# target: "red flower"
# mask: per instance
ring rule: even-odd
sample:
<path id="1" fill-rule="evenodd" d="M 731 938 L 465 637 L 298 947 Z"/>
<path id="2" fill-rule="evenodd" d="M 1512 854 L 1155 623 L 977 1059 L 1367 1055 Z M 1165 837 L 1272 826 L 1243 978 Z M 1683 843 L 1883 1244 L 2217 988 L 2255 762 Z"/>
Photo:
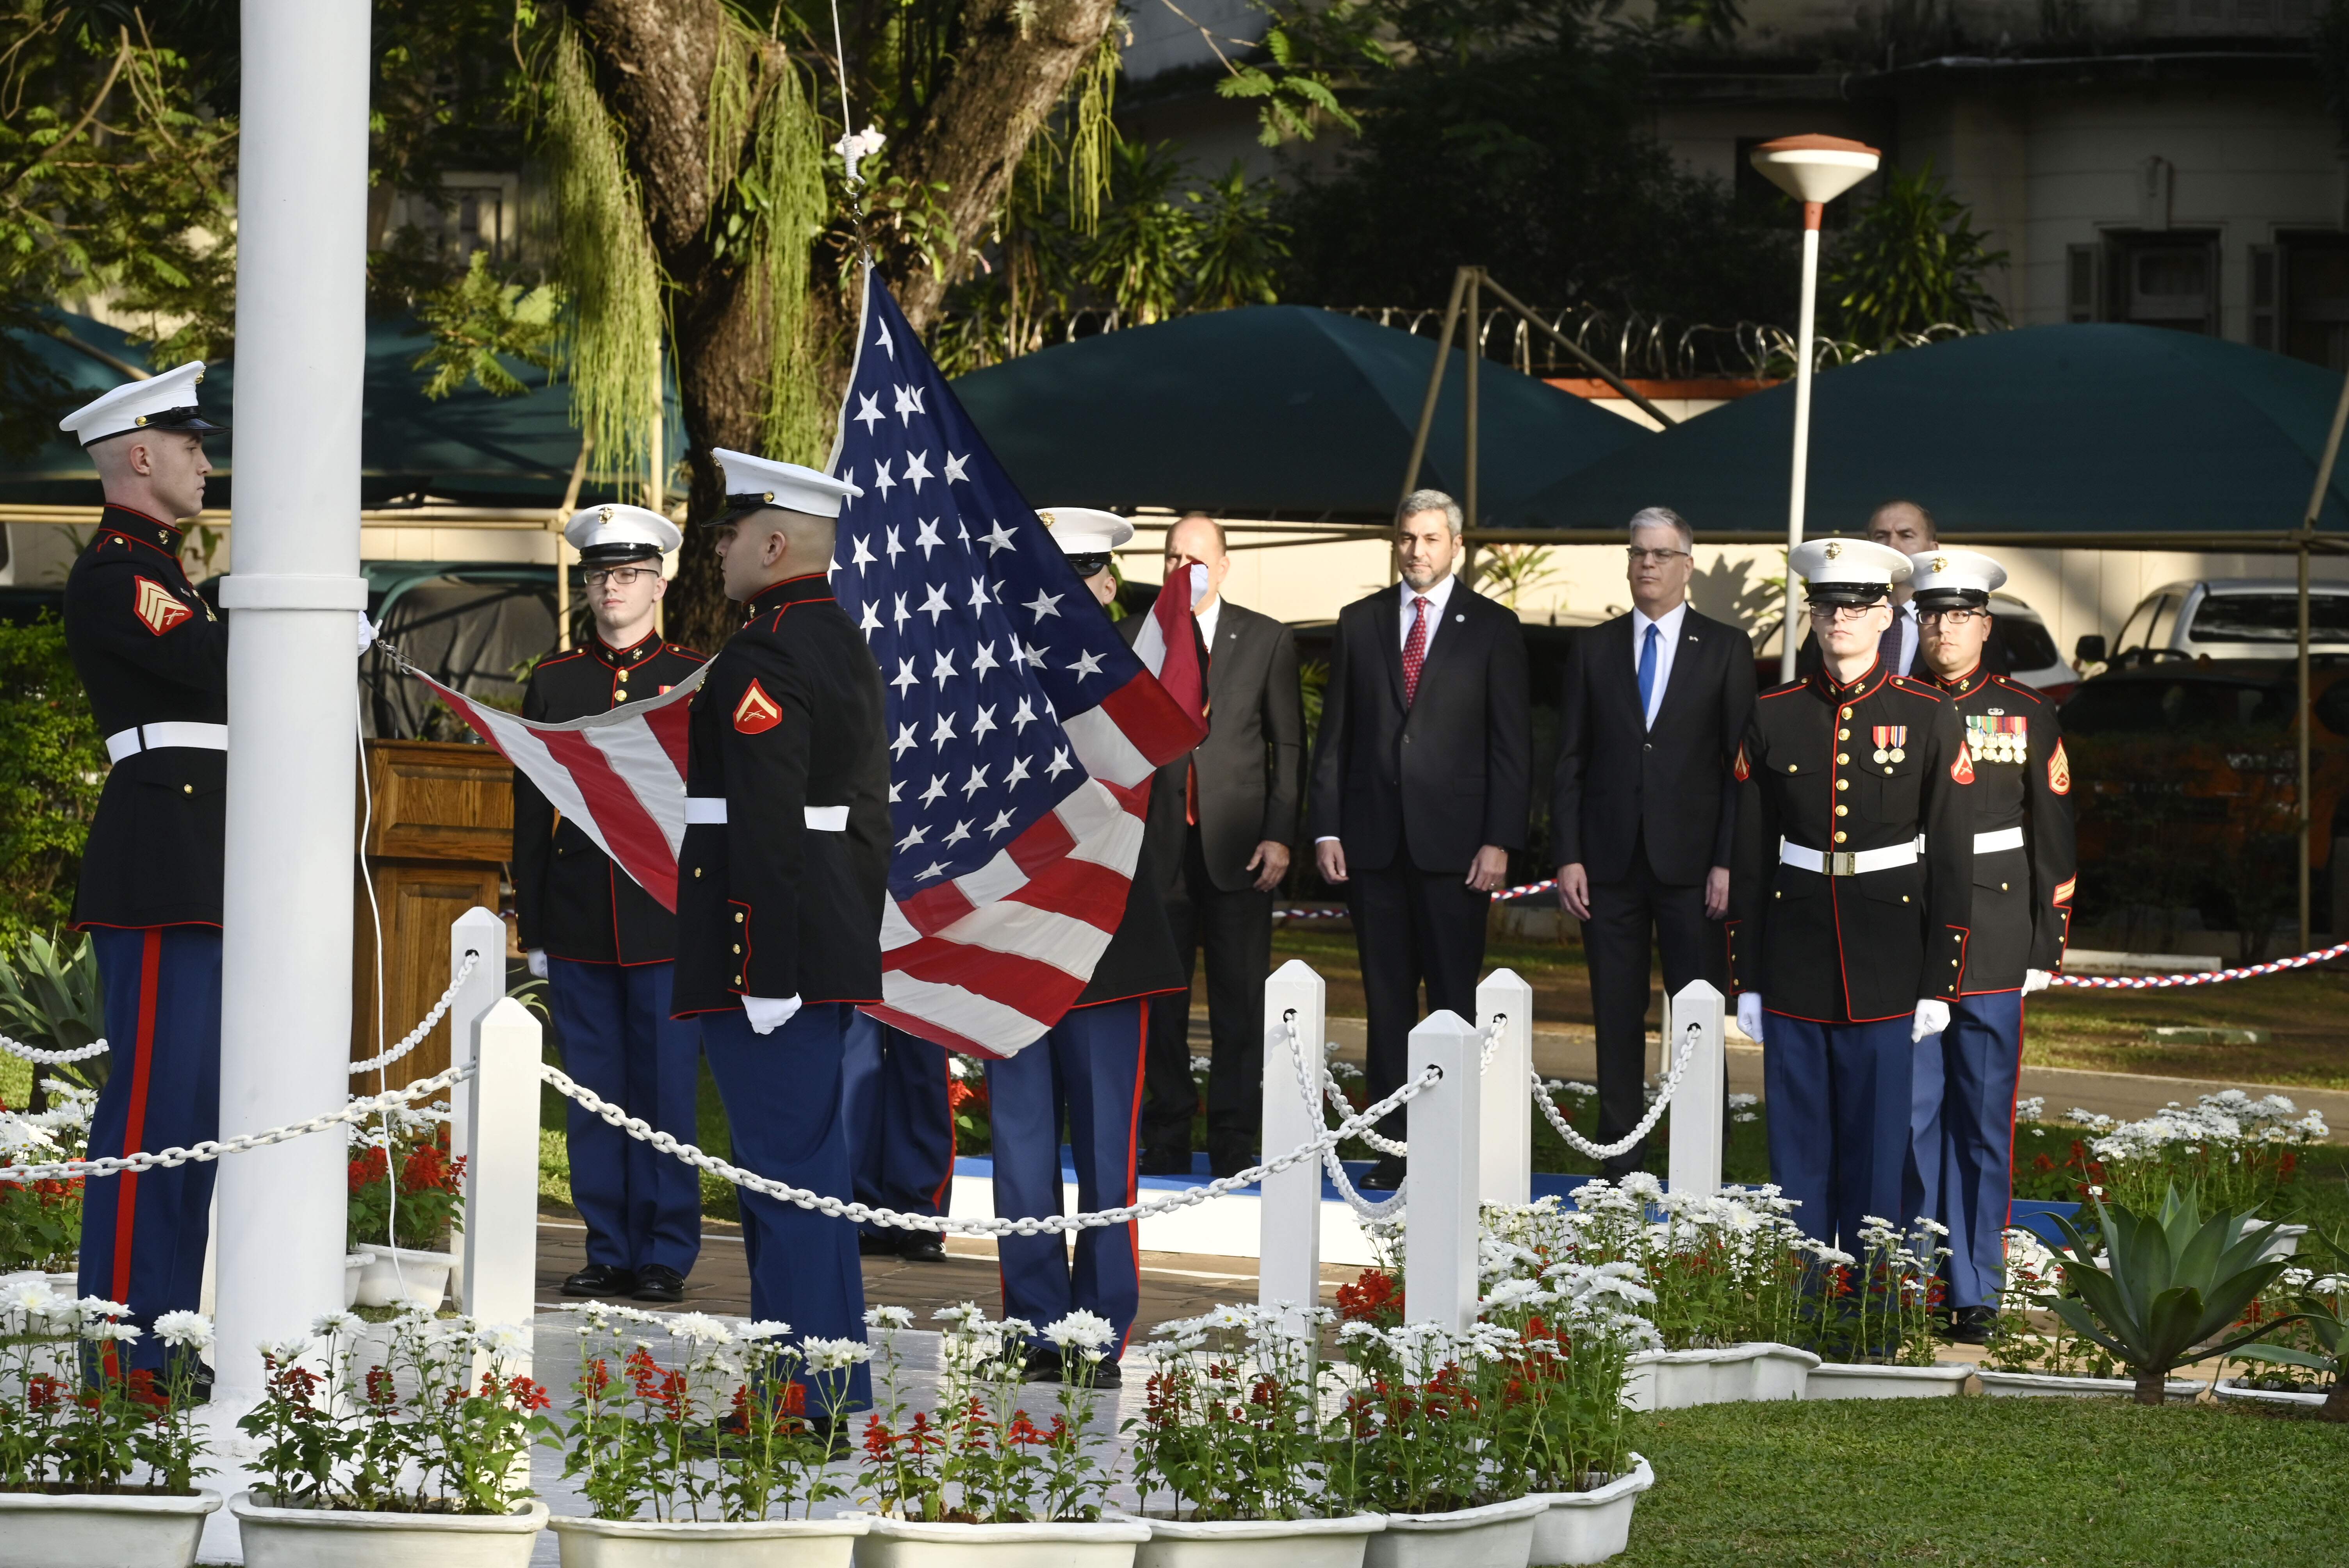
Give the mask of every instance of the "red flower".
<path id="1" fill-rule="evenodd" d="M 1372 1321 L 1392 1312 L 1401 1312 L 1403 1303 L 1392 1274 L 1373 1269 L 1364 1271 L 1353 1283 L 1339 1287 L 1336 1302 L 1343 1317 L 1354 1321 Z"/>
<path id="2" fill-rule="evenodd" d="M 527 1377 L 516 1377 L 507 1385 L 507 1391 L 519 1409 L 527 1412 L 534 1412 L 548 1408 L 552 1400 L 544 1387 Z M 485 1392 L 489 1391 L 487 1386 L 491 1380 L 485 1377 Z"/>

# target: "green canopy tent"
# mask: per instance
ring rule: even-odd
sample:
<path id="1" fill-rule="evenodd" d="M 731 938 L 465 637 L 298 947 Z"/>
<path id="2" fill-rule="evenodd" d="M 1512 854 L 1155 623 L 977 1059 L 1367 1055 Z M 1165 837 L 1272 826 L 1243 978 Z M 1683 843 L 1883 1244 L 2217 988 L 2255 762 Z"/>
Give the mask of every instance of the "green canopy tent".
<path id="1" fill-rule="evenodd" d="M 1877 503 L 1901 496 L 1929 506 L 1949 542 L 2042 546 L 2295 549 L 2342 382 L 2340 374 L 2242 345 L 2158 328 L 2075 324 L 1987 334 L 1886 354 L 1822 375 L 1816 380 L 1806 513 L 1809 534 L 1857 533 Z M 1516 504 L 1488 508 L 1489 525 L 1547 541 L 1588 531 L 1612 540 L 1640 506 L 1666 505 L 1684 514 L 1709 542 L 1783 542 L 1786 535 L 1793 387 L 1783 386 L 1724 407 L 1597 462 Z M 2349 484 L 2335 471 L 2318 523 L 2349 532 Z"/>
<path id="2" fill-rule="evenodd" d="M 1022 492 L 1039 505 L 1195 508 L 1258 520 L 1385 521 L 1396 502 L 1438 347 L 1432 340 L 1314 307 L 1260 306 L 1217 312 L 1085 338 L 959 377 L 954 389 Z M 1645 428 L 1491 361 L 1480 366 L 1479 490 L 1483 511 L 1522 501 L 1599 459 L 1651 444 Z M 1464 353 L 1454 349 L 1419 483 L 1459 494 L 1464 487 Z"/>

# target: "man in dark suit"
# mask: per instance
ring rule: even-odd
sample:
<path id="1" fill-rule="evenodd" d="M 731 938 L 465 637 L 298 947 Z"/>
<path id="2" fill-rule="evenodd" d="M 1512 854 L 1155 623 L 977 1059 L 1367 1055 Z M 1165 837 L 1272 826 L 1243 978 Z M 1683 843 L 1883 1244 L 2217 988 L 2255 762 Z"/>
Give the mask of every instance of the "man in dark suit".
<path id="1" fill-rule="evenodd" d="M 1692 610 L 1685 597 L 1693 565 L 1692 529 L 1668 508 L 1648 508 L 1630 521 L 1629 577 L 1634 609 L 1578 636 L 1569 652 L 1560 713 L 1560 747 L 1551 817 L 1560 902 L 1583 925 L 1596 1022 L 1601 1142 L 1613 1144 L 1642 1116 L 1651 931 L 1661 954 L 1667 995 L 1699 978 L 1726 986 L 1726 947 L 1719 923 L 1727 913 L 1734 818 L 1733 757 L 1754 703 L 1756 674 L 1746 636 Z M 1605 1162 L 1609 1178 L 1641 1168 L 1644 1144 Z"/>
<path id="2" fill-rule="evenodd" d="M 1221 590 L 1231 564 L 1222 527 L 1203 513 L 1191 513 L 1169 530 L 1164 549 L 1169 583 L 1192 564 L 1206 568 L 1207 590 L 1191 609 L 1206 680 L 1207 738 L 1196 750 L 1161 768 L 1153 789 L 1147 829 L 1156 863 L 1164 870 L 1164 902 L 1176 949 L 1184 956 L 1185 988 L 1153 998 L 1140 1169 L 1148 1173 L 1184 1174 L 1192 1169 L 1191 1129 L 1196 1103 L 1188 1042 L 1191 972 L 1204 944 L 1212 1047 L 1206 1099 L 1208 1154 L 1214 1175 L 1228 1175 L 1249 1167 L 1257 1152 L 1265 979 L 1269 969 L 1272 896 L 1289 866 L 1302 785 L 1303 732 L 1299 664 L 1293 634 L 1278 621 L 1225 600 Z M 1130 615 L 1119 627 L 1130 644 L 1147 618 Z"/>
<path id="3" fill-rule="evenodd" d="M 1401 583 L 1347 605 L 1340 618 L 1313 762 L 1309 815 L 1318 868 L 1325 882 L 1348 888 L 1368 1006 L 1368 1089 L 1375 1100 L 1401 1086 L 1423 981 L 1427 1008 L 1472 1017 L 1492 892 L 1506 884 L 1509 851 L 1522 848 L 1528 820 L 1530 739 L 1526 655 L 1515 613 L 1452 579 L 1461 550 L 1462 510 L 1442 491 L 1413 490 L 1398 507 L 1396 547 Z M 1362 1185 L 1392 1191 L 1404 1173 L 1401 1158 L 1381 1158 Z M 1388 1136 L 1401 1135 L 1400 1117 L 1389 1118 Z"/>

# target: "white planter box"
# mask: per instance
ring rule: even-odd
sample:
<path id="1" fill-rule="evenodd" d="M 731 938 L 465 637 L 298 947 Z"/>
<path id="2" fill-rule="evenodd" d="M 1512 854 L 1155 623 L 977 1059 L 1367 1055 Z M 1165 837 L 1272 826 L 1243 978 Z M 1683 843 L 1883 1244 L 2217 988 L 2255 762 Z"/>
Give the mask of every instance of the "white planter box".
<path id="1" fill-rule="evenodd" d="M 1536 1495 L 1450 1513 L 1388 1515 L 1385 1530 L 1366 1539 L 1364 1568 L 1525 1568 L 1529 1562 L 1536 1520 L 1550 1507 L 1547 1495 Z"/>
<path id="2" fill-rule="evenodd" d="M 1805 1397 L 1808 1399 L 1945 1398 L 1962 1394 L 1966 1381 L 1976 1373 L 1971 1363 L 1947 1363 L 1923 1367 L 1858 1364 L 1823 1363 L 1810 1371 Z"/>
<path id="3" fill-rule="evenodd" d="M 191 1496 L 116 1496 L 88 1494 L 0 1493 L 0 1568 L 186 1568 L 193 1560 L 207 1516 L 222 1505 L 218 1492 L 201 1491 Z"/>
<path id="4" fill-rule="evenodd" d="M 230 1511 L 238 1523 L 245 1568 L 527 1568 L 538 1535 L 550 1518 L 544 1503 L 530 1500 L 504 1517 L 274 1508 L 257 1501 L 254 1492 L 240 1492 L 230 1501 Z"/>
<path id="5" fill-rule="evenodd" d="M 1715 1403 L 1805 1398 L 1807 1375 L 1821 1363 L 1817 1355 L 1774 1342 L 1750 1342 L 1737 1346 L 1709 1349 L 1639 1352 L 1630 1358 L 1621 1401 L 1627 1408 L 1644 1410 L 1672 1409 Z"/>
<path id="6" fill-rule="evenodd" d="M 346 1310 L 357 1305 L 364 1273 L 371 1259 L 366 1252 L 355 1252 L 346 1254 L 343 1305 Z"/>
<path id="7" fill-rule="evenodd" d="M 2259 1389 L 2241 1387 L 2229 1380 L 2214 1382 L 2210 1391 L 2219 1398 L 2310 1407 L 2321 1406 L 2328 1397 L 2323 1393 Z"/>
<path id="8" fill-rule="evenodd" d="M 1549 1503 L 1547 1511 L 1537 1516 L 1529 1562 L 1538 1568 L 1557 1564 L 1598 1564 L 1625 1551 L 1637 1497 L 1653 1485 L 1654 1474 L 1646 1459 L 1634 1452 L 1630 1456 L 1633 1468 L 1601 1487 L 1582 1493 L 1537 1493 Z"/>
<path id="9" fill-rule="evenodd" d="M 1369 1514 L 1296 1521 L 1184 1522 L 1136 1517 L 1150 1527 L 1152 1538 L 1136 1551 L 1135 1568 L 1361 1568 L 1368 1538 L 1384 1529 L 1388 1520 L 1383 1515 Z"/>
<path id="10" fill-rule="evenodd" d="M 356 1295 L 356 1304 L 380 1306 L 410 1304 L 430 1311 L 438 1308 L 446 1295 L 450 1272 L 458 1261 L 454 1253 L 362 1243 L 356 1250 L 368 1259 L 361 1271 Z"/>
<path id="11" fill-rule="evenodd" d="M 1132 1568 L 1138 1548 L 1151 1538 L 1151 1526 L 1137 1521 L 1123 1520 L 1095 1523 L 977 1524 L 933 1523 L 865 1515 L 871 1529 L 855 1548 L 856 1568 Z"/>
<path id="12" fill-rule="evenodd" d="M 2134 1397 L 2134 1379 L 2072 1377 L 1999 1371 L 1985 1367 L 1977 1371 L 1985 1395 L 1992 1397 Z M 2191 1400 L 2202 1391 L 2204 1384 L 2174 1378 L 2164 1385 L 2168 1398 Z"/>
<path id="13" fill-rule="evenodd" d="M 2261 1256 L 2270 1258 L 2283 1257 L 2295 1255 L 2301 1241 L 2308 1233 L 2308 1225 L 2297 1223 L 2278 1223 L 2262 1220 L 2254 1219 L 2246 1221 L 2243 1229 L 2247 1233 L 2256 1230 L 2271 1230 L 2271 1241 Z"/>
<path id="14" fill-rule="evenodd" d="M 822 1520 L 779 1520 L 737 1522 L 670 1522 L 554 1517 L 547 1523 L 560 1537 L 562 1568 L 849 1568 L 857 1540 L 870 1528 L 868 1516 L 853 1515 Z"/>

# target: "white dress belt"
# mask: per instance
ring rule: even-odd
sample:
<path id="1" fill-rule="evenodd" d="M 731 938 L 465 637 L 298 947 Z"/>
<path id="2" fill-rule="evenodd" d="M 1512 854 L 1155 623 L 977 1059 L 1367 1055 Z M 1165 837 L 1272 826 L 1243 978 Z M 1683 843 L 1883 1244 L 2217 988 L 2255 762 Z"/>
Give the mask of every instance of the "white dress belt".
<path id="1" fill-rule="evenodd" d="M 226 751 L 228 745 L 228 729 L 225 725 L 186 721 L 165 721 L 130 727 L 107 737 L 105 744 L 110 762 L 118 763 L 144 751 L 168 748 L 183 748 Z"/>
<path id="2" fill-rule="evenodd" d="M 727 799 L 719 797 L 689 797 L 686 800 L 685 822 L 688 825 L 724 825 L 729 821 Z M 850 809 L 846 805 L 802 807 L 805 828 L 814 830 L 839 832 L 846 831 Z"/>
<path id="3" fill-rule="evenodd" d="M 1974 852 L 1978 855 L 2013 850 L 2018 851 L 2024 847 L 2024 835 L 2023 827 L 2019 824 L 1997 830 L 1975 833 L 1973 841 Z"/>
<path id="4" fill-rule="evenodd" d="M 1923 841 L 1921 835 L 1909 842 L 1859 851 L 1821 851 L 1781 840 L 1780 863 L 1831 877 L 1856 875 L 1914 864 L 1920 856 Z"/>

